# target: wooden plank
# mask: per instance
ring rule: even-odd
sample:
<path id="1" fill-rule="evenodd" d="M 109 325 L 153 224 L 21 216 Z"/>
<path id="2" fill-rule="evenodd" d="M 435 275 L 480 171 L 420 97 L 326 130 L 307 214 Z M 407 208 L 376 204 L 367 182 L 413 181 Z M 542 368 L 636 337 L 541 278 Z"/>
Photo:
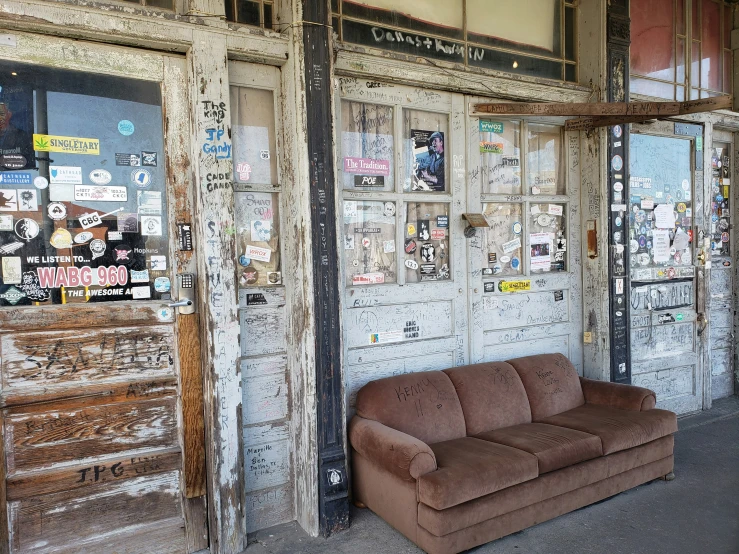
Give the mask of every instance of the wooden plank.
<path id="1" fill-rule="evenodd" d="M 6 491 L 6 461 L 4 444 L 4 440 L 0 437 L 0 554 L 9 554 L 9 536 Z M 0 428 L 2 431 L 2 437 L 4 438 L 6 434 L 4 425 L 5 425 L 4 418 L 0 418 Z"/>
<path id="2" fill-rule="evenodd" d="M 99 538 L 94 538 L 62 547 L 55 547 L 52 554 L 79 554 L 82 550 L 86 554 L 140 554 L 145 553 L 168 554 L 181 554 L 186 551 L 186 543 L 183 536 L 183 523 L 181 518 L 172 518 L 165 520 L 131 527 L 127 532 L 118 532 Z"/>
<path id="3" fill-rule="evenodd" d="M 281 308 L 250 308 L 239 310 L 241 334 L 245 339 L 241 343 L 242 356 L 250 356 L 272 354 L 284 352 L 286 347 L 285 334 L 285 309 Z"/>
<path id="4" fill-rule="evenodd" d="M 293 494 L 290 485 L 286 485 L 281 487 L 265 491 L 246 494 L 246 528 L 247 532 L 252 532 L 286 522 L 292 520 L 292 514 Z"/>
<path id="5" fill-rule="evenodd" d="M 57 468 L 12 476 L 7 481 L 7 497 L 9 501 L 25 499 L 29 497 L 79 489 L 104 486 L 114 482 L 178 470 L 181 466 L 181 452 L 179 448 L 171 448 L 166 450 L 152 451 L 141 454 L 96 459 L 93 464 L 82 467 L 78 465 Z"/>
<path id="6" fill-rule="evenodd" d="M 178 346 L 182 391 L 182 428 L 184 443 L 184 458 L 183 467 L 185 483 L 185 497 L 190 498 L 198 497 L 206 494 L 206 482 L 205 475 L 206 471 L 204 421 L 203 388 L 199 334 L 199 318 L 197 314 L 186 316 L 178 318 Z"/>
<path id="7" fill-rule="evenodd" d="M 165 398 L 155 400 L 80 408 L 68 408 L 59 403 L 54 410 L 42 413 L 14 414 L 6 418 L 5 443 L 8 475 L 13 475 L 17 472 L 48 468 L 56 464 L 98 459 L 102 456 L 132 451 L 177 446 L 176 398 Z"/>
<path id="8" fill-rule="evenodd" d="M 275 374 L 254 378 L 245 379 L 243 383 L 243 392 L 244 404 L 243 411 L 244 425 L 251 425 L 286 418 L 288 414 L 288 390 L 286 374 Z"/>
<path id="9" fill-rule="evenodd" d="M 284 440 L 262 444 L 245 446 L 245 491 L 252 492 L 265 489 L 284 484 L 289 484 L 290 476 L 290 442 Z"/>
<path id="10" fill-rule="evenodd" d="M 15 501 L 9 503 L 11 537 L 13 552 L 55 553 L 62 549 L 76 547 L 79 553 L 81 544 L 135 531 L 139 525 L 178 518 L 182 522 L 179 489 L 179 471 L 173 471 L 148 477 L 139 477 L 114 483 L 99 489 L 88 489 L 86 494 L 80 494 L 79 490 L 67 491 Z M 184 531 L 181 527 L 180 532 L 184 539 Z"/>

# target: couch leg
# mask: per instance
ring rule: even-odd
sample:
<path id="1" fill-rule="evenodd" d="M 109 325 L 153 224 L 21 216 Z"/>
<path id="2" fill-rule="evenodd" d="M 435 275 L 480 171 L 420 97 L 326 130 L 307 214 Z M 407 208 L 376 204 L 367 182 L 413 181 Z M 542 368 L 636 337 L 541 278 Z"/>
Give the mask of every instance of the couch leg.
<path id="1" fill-rule="evenodd" d="M 360 509 L 366 509 L 367 507 L 365 504 L 360 501 L 356 500 L 354 502 L 354 506 Z"/>
<path id="2" fill-rule="evenodd" d="M 675 479 L 675 475 L 674 472 L 671 472 L 663 476 L 659 477 L 659 479 L 666 481 L 671 481 Z"/>

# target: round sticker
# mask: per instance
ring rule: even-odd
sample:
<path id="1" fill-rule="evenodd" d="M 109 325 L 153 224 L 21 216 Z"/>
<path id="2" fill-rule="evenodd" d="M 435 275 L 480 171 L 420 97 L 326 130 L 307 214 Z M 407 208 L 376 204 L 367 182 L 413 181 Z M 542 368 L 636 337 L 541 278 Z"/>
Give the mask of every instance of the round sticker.
<path id="1" fill-rule="evenodd" d="M 686 179 L 684 179 L 681 184 L 682 188 L 684 191 L 688 191 L 690 187 L 690 182 Z"/>
<path id="2" fill-rule="evenodd" d="M 514 222 L 513 226 L 512 227 L 513 232 L 518 235 L 519 234 L 522 232 L 522 224 L 519 222 Z"/>
<path id="3" fill-rule="evenodd" d="M 395 203 L 391 202 L 385 202 L 384 207 L 384 215 L 389 217 L 395 215 L 396 211 Z"/>
<path id="4" fill-rule="evenodd" d="M 249 265 L 251 263 L 251 259 L 242 254 L 239 258 L 239 263 L 240 265 L 245 267 Z"/>
<path id="5" fill-rule="evenodd" d="M 537 222 L 540 226 L 545 227 L 547 227 L 552 224 L 553 218 L 548 214 L 541 213 L 537 218 Z"/>
<path id="6" fill-rule="evenodd" d="M 718 194 L 716 197 L 716 201 L 719 202 L 723 202 L 724 198 L 721 194 Z"/>
<path id="7" fill-rule="evenodd" d="M 410 269 L 414 270 L 418 269 L 418 264 L 415 260 L 409 259 L 405 261 L 405 266 Z"/>
<path id="8" fill-rule="evenodd" d="M 500 274 L 502 271 L 502 266 L 500 263 L 495 263 L 492 269 L 494 275 L 496 274 Z"/>
<path id="9" fill-rule="evenodd" d="M 170 279 L 167 277 L 158 277 L 155 279 L 154 286 L 156 291 L 162 293 L 170 291 L 171 287 Z"/>
<path id="10" fill-rule="evenodd" d="M 507 263 L 511 261 L 511 260 L 510 256 L 501 256 L 500 258 L 500 262 L 503 263 Z"/>
<path id="11" fill-rule="evenodd" d="M 619 138 L 622 136 L 622 127 L 619 125 L 617 125 L 613 127 L 613 133 L 614 137 Z"/>
<path id="12" fill-rule="evenodd" d="M 54 248 L 59 249 L 66 249 L 71 247 L 72 243 L 72 237 L 69 231 L 63 228 L 59 228 L 55 230 L 50 239 L 50 243 Z"/>
<path id="13" fill-rule="evenodd" d="M 520 262 L 519 258 L 515 257 L 511 259 L 511 267 L 514 269 L 518 269 L 519 265 L 520 267 Z"/>
<path id="14" fill-rule="evenodd" d="M 617 216 L 615 220 L 615 224 L 617 227 L 621 227 L 622 223 L 622 218 L 619 216 Z"/>
<path id="15" fill-rule="evenodd" d="M 644 235 L 640 235 L 638 239 L 638 243 L 640 248 L 645 248 L 647 243 L 646 237 Z"/>
<path id="16" fill-rule="evenodd" d="M 355 259 L 354 259 L 352 263 L 352 264 L 354 267 L 358 267 L 359 263 L 359 260 Z"/>
<path id="17" fill-rule="evenodd" d="M 408 224 L 407 225 L 407 234 L 408 236 L 412 236 L 416 234 L 416 228 L 414 224 L 410 223 Z"/>
<path id="18" fill-rule="evenodd" d="M 686 204 L 681 202 L 677 204 L 677 210 L 680 214 L 681 213 L 685 212 L 687 207 Z"/>
<path id="19" fill-rule="evenodd" d="M 139 188 L 144 188 L 148 187 L 151 183 L 151 174 L 148 170 L 144 169 L 138 169 L 131 172 L 131 181 Z"/>
<path id="20" fill-rule="evenodd" d="M 112 179 L 112 175 L 109 171 L 102 169 L 95 169 L 90 172 L 89 177 L 92 182 L 98 185 L 105 185 L 110 183 Z"/>
<path id="21" fill-rule="evenodd" d="M 93 233 L 88 231 L 84 231 L 79 233 L 74 237 L 74 242 L 77 244 L 81 244 L 85 243 L 89 241 L 93 238 Z"/>
<path id="22" fill-rule="evenodd" d="M 612 159 L 611 163 L 612 167 L 615 171 L 620 171 L 623 167 L 623 160 L 620 155 L 615 155 Z"/>
<path id="23" fill-rule="evenodd" d="M 724 230 L 728 230 L 729 226 L 729 221 L 726 219 L 721 219 L 719 222 L 719 229 Z"/>
<path id="24" fill-rule="evenodd" d="M 712 221 L 714 222 L 718 221 L 718 215 L 714 213 L 711 217 L 712 217 Z"/>
<path id="25" fill-rule="evenodd" d="M 113 260 L 115 264 L 129 265 L 133 260 L 133 251 L 131 247 L 125 244 L 121 244 L 114 247 L 112 251 L 113 252 L 114 260 Z"/>
<path id="26" fill-rule="evenodd" d="M 25 240 L 30 240 L 36 237 L 39 233 L 40 228 L 38 224 L 35 220 L 28 218 L 20 218 L 15 225 L 15 232 L 18 237 Z"/>
<path id="27" fill-rule="evenodd" d="M 174 313 L 172 308 L 168 307 L 162 307 L 157 312 L 157 316 L 160 321 L 168 321 L 172 318 Z"/>
<path id="28" fill-rule="evenodd" d="M 649 254 L 644 253 L 637 255 L 637 260 L 639 264 L 640 265 L 644 266 L 649 264 L 650 262 L 650 258 Z"/>
<path id="29" fill-rule="evenodd" d="M 722 243 L 728 243 L 729 241 L 729 233 L 727 232 L 723 232 L 721 235 L 721 239 Z"/>
<path id="30" fill-rule="evenodd" d="M 639 248 L 639 244 L 637 240 L 632 239 L 630 242 L 630 251 L 631 253 L 635 253 L 637 252 Z"/>
<path id="31" fill-rule="evenodd" d="M 89 247 L 92 253 L 92 258 L 93 260 L 101 256 L 105 253 L 106 247 L 106 242 L 100 239 L 94 239 L 90 242 Z"/>
<path id="32" fill-rule="evenodd" d="M 48 187 L 49 183 L 47 178 L 42 176 L 39 176 L 35 177 L 33 182 L 35 187 L 38 189 L 45 189 Z"/>
<path id="33" fill-rule="evenodd" d="M 613 235 L 614 243 L 620 243 L 621 239 L 621 232 L 615 232 Z"/>
<path id="34" fill-rule="evenodd" d="M 51 219 L 56 221 L 64 219 L 67 217 L 67 211 L 66 207 L 63 203 L 59 202 L 50 202 L 47 207 L 47 211 L 48 215 Z"/>
<path id="35" fill-rule="evenodd" d="M 646 212 L 643 210 L 638 210 L 635 215 L 635 220 L 637 223 L 641 223 L 645 221 L 646 219 Z"/>
<path id="36" fill-rule="evenodd" d="M 365 248 L 369 248 L 371 243 L 370 239 L 366 237 L 362 238 L 362 246 Z"/>
<path id="37" fill-rule="evenodd" d="M 412 239 L 406 239 L 405 244 L 405 251 L 406 253 L 411 254 L 415 253 L 417 248 L 417 243 Z"/>
<path id="38" fill-rule="evenodd" d="M 121 120 L 118 124 L 118 129 L 119 133 L 125 136 L 129 136 L 133 134 L 135 129 L 134 125 L 131 121 L 127 120 Z"/>
<path id="39" fill-rule="evenodd" d="M 245 269 L 242 273 L 242 279 L 245 284 L 253 284 L 257 282 L 258 278 L 258 271 L 254 268 L 250 267 Z"/>
<path id="40" fill-rule="evenodd" d="M 615 192 L 616 191 L 619 192 L 623 191 L 623 184 L 620 182 L 616 182 L 613 187 Z"/>

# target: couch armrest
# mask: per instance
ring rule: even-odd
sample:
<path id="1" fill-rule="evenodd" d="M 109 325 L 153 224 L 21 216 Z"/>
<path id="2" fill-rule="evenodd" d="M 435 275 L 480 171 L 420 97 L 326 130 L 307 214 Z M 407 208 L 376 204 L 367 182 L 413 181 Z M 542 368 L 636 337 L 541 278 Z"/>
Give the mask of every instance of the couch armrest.
<path id="1" fill-rule="evenodd" d="M 373 463 L 407 481 L 415 480 L 422 475 L 437 470 L 435 455 L 427 444 L 411 436 L 372 420 L 354 416 L 349 424 L 349 439 L 352 446 L 358 453 Z"/>
<path id="2" fill-rule="evenodd" d="M 656 401 L 656 396 L 654 392 L 648 389 L 631 385 L 621 384 L 588 379 L 581 377 L 580 379 L 585 400 L 586 403 L 609 406 L 615 408 L 633 411 L 642 411 L 649 410 L 655 407 Z"/>

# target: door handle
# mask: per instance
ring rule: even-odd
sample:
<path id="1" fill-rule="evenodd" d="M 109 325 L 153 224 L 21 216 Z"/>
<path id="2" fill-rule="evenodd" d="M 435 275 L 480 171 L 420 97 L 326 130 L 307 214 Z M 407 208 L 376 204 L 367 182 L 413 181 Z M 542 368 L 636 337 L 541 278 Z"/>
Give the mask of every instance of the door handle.
<path id="1" fill-rule="evenodd" d="M 176 308 L 190 306 L 194 303 L 190 300 L 188 299 L 185 299 L 174 302 L 168 304 L 169 307 L 178 307 Z"/>

